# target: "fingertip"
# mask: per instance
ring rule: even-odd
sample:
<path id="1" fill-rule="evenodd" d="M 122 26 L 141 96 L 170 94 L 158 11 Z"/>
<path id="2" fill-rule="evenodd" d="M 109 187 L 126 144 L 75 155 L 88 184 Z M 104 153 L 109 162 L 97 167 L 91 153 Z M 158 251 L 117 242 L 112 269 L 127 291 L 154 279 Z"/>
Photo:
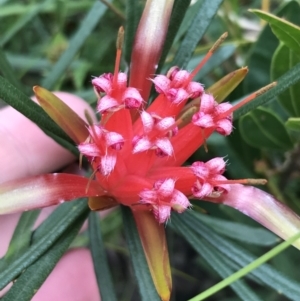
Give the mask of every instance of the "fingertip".
<path id="1" fill-rule="evenodd" d="M 95 276 L 92 260 L 90 253 L 87 249 L 76 249 L 69 251 L 63 256 L 45 282 L 41 287 L 31 301 L 50 301 L 54 300 L 58 301 L 73 300 L 81 300 L 100 301 L 99 292 Z"/>
<path id="2" fill-rule="evenodd" d="M 0 142 L 1 140 L 0 156 L 2 160 L 0 178 L 0 183 L 15 179 L 38 174 L 45 173 L 57 170 L 67 165 L 76 159 L 69 151 L 65 149 L 48 136 L 36 125 L 16 110 L 10 107 L 7 107 L 0 110 Z M 87 110 L 91 116 L 94 116 L 93 110 L 84 100 L 77 96 L 64 92 L 55 92 L 55 94 L 65 102 L 84 119 L 84 111 Z"/>

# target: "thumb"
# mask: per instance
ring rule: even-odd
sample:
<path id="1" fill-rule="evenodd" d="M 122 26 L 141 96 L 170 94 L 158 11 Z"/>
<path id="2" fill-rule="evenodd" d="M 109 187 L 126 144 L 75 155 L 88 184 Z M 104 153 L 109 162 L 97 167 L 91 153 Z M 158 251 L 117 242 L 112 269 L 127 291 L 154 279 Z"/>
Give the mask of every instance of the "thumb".
<path id="1" fill-rule="evenodd" d="M 0 178 L 0 183 L 15 179 L 53 171 L 61 168 L 75 160 L 75 156 L 61 146 L 49 137 L 35 124 L 16 110 L 10 107 L 0 110 L 0 142 L 1 140 L 0 156 L 2 160 Z M 83 99 L 71 94 L 63 92 L 56 92 L 54 93 L 66 103 L 84 119 L 84 110 L 88 110 L 90 115 L 94 116 L 93 110 Z"/>

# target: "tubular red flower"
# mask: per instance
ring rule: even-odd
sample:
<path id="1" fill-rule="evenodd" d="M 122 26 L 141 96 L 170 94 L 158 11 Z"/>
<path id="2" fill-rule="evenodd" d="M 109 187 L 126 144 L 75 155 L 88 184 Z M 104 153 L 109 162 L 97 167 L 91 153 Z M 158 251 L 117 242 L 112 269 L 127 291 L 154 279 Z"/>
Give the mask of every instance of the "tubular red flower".
<path id="1" fill-rule="evenodd" d="M 170 69 L 167 76 L 159 75 L 152 80 L 156 88 L 158 95 L 152 104 L 140 112 L 136 122 L 126 122 L 125 128 L 121 119 L 128 115 L 129 111 L 136 108 L 135 104 L 143 101 L 135 88 L 124 86 L 124 81 L 113 81 L 114 76 L 120 77 L 121 71 L 113 76 L 105 74 L 99 77 L 105 84 L 101 84 L 101 89 L 97 88 L 101 93 L 98 108 L 106 97 L 110 97 L 116 106 L 102 111 L 103 115 L 99 125 L 90 125 L 89 130 L 90 136 L 87 141 L 79 145 L 79 150 L 88 157 L 94 167 L 96 176 L 101 186 L 107 189 L 107 195 L 124 204 L 130 206 L 136 210 L 148 210 L 152 212 L 159 223 L 166 222 L 170 218 L 171 210 L 175 210 L 180 213 L 187 209 L 190 205 L 188 198 L 218 197 L 229 192 L 230 188 L 223 174 L 225 170 L 225 162 L 223 158 L 215 158 L 207 162 L 195 162 L 189 167 L 177 167 L 176 174 L 171 166 L 177 166 L 176 157 L 187 159 L 191 150 L 176 146 L 182 143 L 181 138 L 185 136 L 186 144 L 195 147 L 200 147 L 213 131 L 226 135 L 232 130 L 231 112 L 225 115 L 232 107 L 229 103 L 218 104 L 212 95 L 205 93 L 203 87 L 200 83 L 192 82 L 191 73 L 176 67 Z M 199 111 L 191 115 L 188 123 L 181 127 L 177 120 L 188 99 L 201 96 Z M 128 97 L 133 105 L 122 105 Z M 124 177 L 130 179 L 135 179 L 136 182 L 124 181 Z M 117 169 L 121 161 L 122 173 Z M 200 134 L 201 139 L 192 140 Z M 116 119 L 118 115 L 118 123 L 111 121 Z M 112 90 L 109 85 L 115 85 Z M 126 196 L 120 193 L 126 191 Z M 100 85 L 96 80 L 94 84 Z M 170 166 L 167 170 L 164 166 Z"/>
<path id="2" fill-rule="evenodd" d="M 239 104 L 234 107 L 228 103 L 217 103 L 212 95 L 205 92 L 202 84 L 191 81 L 203 62 L 192 72 L 173 67 L 168 71 L 167 75 L 157 75 L 153 80 L 146 75 L 154 61 L 153 57 L 145 66 L 146 73 L 137 72 L 135 66 L 131 68 L 131 79 L 128 87 L 126 74 L 119 71 L 121 49 L 117 49 L 115 74 L 107 73 L 93 79 L 92 83 L 98 99 L 97 109 L 102 115 L 99 124 L 89 125 L 87 130 L 89 137 L 77 145 L 79 150 L 89 160 L 94 171 L 94 175 L 104 195 L 122 204 L 132 207 L 134 212 L 143 211 L 151 211 L 159 223 L 164 223 L 169 219 L 172 209 L 180 213 L 184 211 L 190 206 L 189 198 L 207 199 L 216 202 L 227 202 L 226 196 L 233 196 L 233 187 L 239 183 L 247 183 L 247 180 L 227 180 L 223 174 L 225 170 L 225 162 L 223 158 L 215 158 L 205 162 L 195 162 L 190 166 L 180 167 L 196 149 L 202 146 L 213 132 L 228 136 L 232 130 L 232 114 Z M 143 108 L 140 113 L 137 108 L 147 103 L 136 88 L 138 84 L 137 77 L 141 78 L 143 82 L 153 83 L 158 94 L 150 106 Z M 139 30 L 132 59 L 134 65 L 140 50 L 139 45 L 147 27 L 149 19 L 142 21 Z M 196 97 L 200 98 L 198 104 L 185 108 L 186 103 Z M 164 13 L 170 14 L 171 2 L 164 1 Z M 255 93 L 242 102 L 243 104 L 255 97 Z M 69 124 L 62 123 L 69 132 Z M 150 10 L 152 1 L 148 1 L 147 5 Z M 157 53 L 151 47 L 146 51 L 153 51 Z"/>

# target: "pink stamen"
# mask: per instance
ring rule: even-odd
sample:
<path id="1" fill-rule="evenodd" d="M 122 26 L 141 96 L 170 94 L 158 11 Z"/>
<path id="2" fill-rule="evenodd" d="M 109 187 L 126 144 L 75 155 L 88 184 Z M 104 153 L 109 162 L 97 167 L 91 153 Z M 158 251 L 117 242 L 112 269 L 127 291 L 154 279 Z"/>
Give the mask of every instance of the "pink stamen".
<path id="1" fill-rule="evenodd" d="M 219 48 L 220 44 L 225 40 L 228 35 L 228 34 L 226 31 L 215 43 L 202 60 L 193 71 L 190 75 L 190 79 L 194 78 L 196 75 L 206 63 L 211 57 L 215 51 Z"/>
<path id="2" fill-rule="evenodd" d="M 220 120 L 222 118 L 224 118 L 243 106 L 251 101 L 257 97 L 263 94 L 272 88 L 277 85 L 277 82 L 273 82 L 268 85 L 251 94 L 240 102 L 232 107 L 232 108 L 228 110 L 220 115 L 219 116 Z"/>
<path id="3" fill-rule="evenodd" d="M 117 85 L 118 75 L 120 67 L 121 57 L 122 53 L 122 49 L 124 38 L 124 28 L 122 27 L 120 27 L 118 33 L 118 35 L 116 45 L 117 50 L 116 54 L 115 67 L 114 71 L 113 86 L 115 87 Z"/>

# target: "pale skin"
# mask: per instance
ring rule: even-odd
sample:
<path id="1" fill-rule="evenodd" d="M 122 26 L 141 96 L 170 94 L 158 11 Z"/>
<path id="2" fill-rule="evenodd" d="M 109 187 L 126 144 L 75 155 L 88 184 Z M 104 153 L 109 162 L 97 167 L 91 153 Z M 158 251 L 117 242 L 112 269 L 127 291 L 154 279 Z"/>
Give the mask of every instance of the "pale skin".
<path id="1" fill-rule="evenodd" d="M 69 165 L 77 159 L 74 156 L 47 136 L 34 124 L 14 109 L 8 107 L 0 110 L 0 139 L 1 143 L 0 154 L 1 162 L 0 183 L 28 176 L 53 172 Z M 99 301 L 100 299 L 93 268 L 93 265 L 90 253 L 88 249 L 82 248 L 68 251 L 59 262 L 46 281 L 33 298 L 32 301 L 66 301 L 70 300 L 75 301 Z M 11 237 L 20 215 L 21 214 L 13 214 L 9 215 L 0 216 L 0 258 L 4 255 L 6 251 Z M 93 111 L 83 100 L 76 96 L 62 92 L 54 93 L 68 104 L 76 112 L 83 117 L 85 109 L 89 110 L 90 116 L 94 115 Z M 51 212 L 51 208 L 46 208 L 42 212 L 38 222 L 40 222 Z M 0 296 L 5 292 L 0 290 Z"/>

